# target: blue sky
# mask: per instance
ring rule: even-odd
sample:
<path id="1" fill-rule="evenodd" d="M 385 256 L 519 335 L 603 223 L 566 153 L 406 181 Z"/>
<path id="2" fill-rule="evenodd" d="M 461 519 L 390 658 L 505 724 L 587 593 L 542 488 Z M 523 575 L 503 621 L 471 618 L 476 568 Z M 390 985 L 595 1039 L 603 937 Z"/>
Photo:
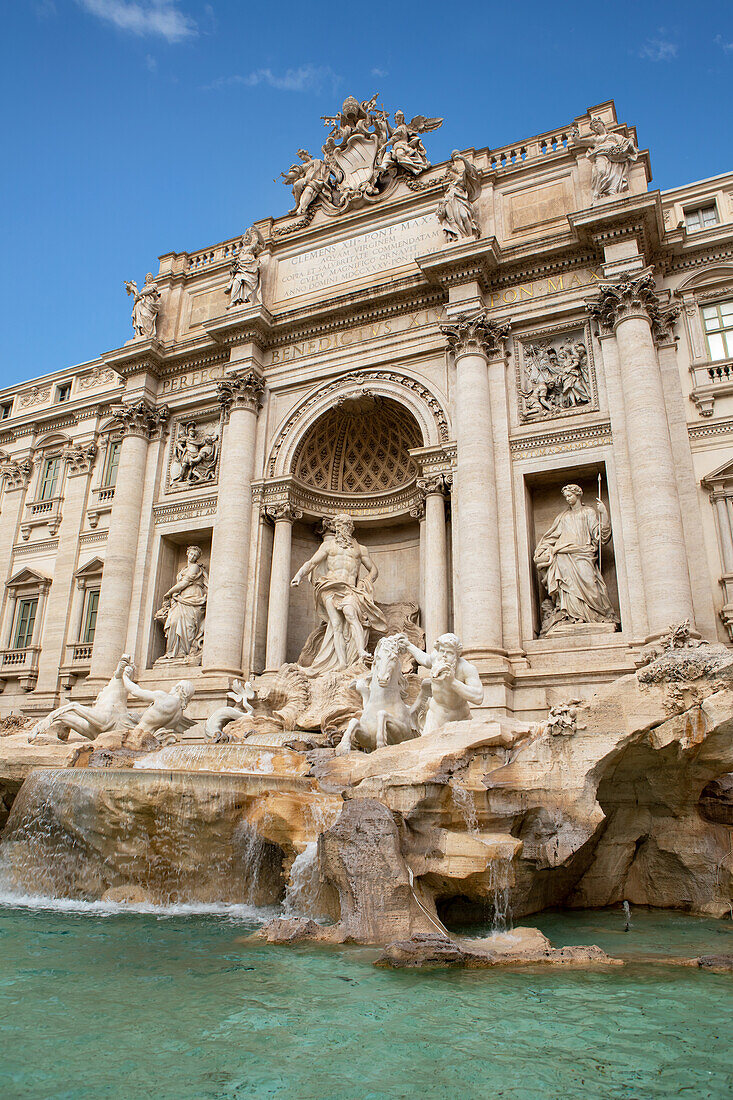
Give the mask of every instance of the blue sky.
<path id="1" fill-rule="evenodd" d="M 365 99 L 378 90 L 387 109 L 445 117 L 444 128 L 428 136 L 428 152 L 436 163 L 457 147 L 497 147 L 566 123 L 592 105 L 614 97 L 620 119 L 637 126 L 641 145 L 650 147 L 655 187 L 675 186 L 732 169 L 733 14 L 731 0 L 589 3 L 473 0 L 388 4 L 248 3 L 236 0 L 13 0 L 4 7 L 0 78 L 3 85 L 5 165 L 0 181 L 3 239 L 1 386 L 79 363 L 120 345 L 132 335 L 124 280 L 141 280 L 166 250 L 193 250 L 235 235 L 256 218 L 287 211 L 289 195 L 276 178 L 294 159 L 298 146 L 317 147 L 326 135 L 318 116 L 334 113 L 347 93 Z"/>

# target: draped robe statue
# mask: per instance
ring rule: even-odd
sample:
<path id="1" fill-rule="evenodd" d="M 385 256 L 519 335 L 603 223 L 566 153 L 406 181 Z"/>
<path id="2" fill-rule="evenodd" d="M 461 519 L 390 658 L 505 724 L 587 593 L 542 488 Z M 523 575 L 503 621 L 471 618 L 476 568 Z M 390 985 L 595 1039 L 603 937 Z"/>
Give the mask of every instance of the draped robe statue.
<path id="1" fill-rule="evenodd" d="M 373 584 L 379 574 L 367 551 L 353 536 L 354 525 L 351 517 L 344 513 L 334 517 L 330 524 L 333 533 L 325 535 L 322 546 L 296 573 L 291 584 L 297 586 L 306 575 L 310 578 L 314 589 L 316 609 L 323 623 L 323 633 L 319 648 L 308 668 L 312 674 L 334 668 L 347 668 L 361 660 L 370 659 L 367 644 L 370 629 L 385 632 L 388 625 L 373 598 Z"/>
<path id="2" fill-rule="evenodd" d="M 165 659 L 187 659 L 192 663 L 202 649 L 205 611 L 208 589 L 208 577 L 206 569 L 200 564 L 201 550 L 198 546 L 190 546 L 187 550 L 187 564 L 178 574 L 175 584 L 164 594 L 162 606 L 154 618 L 162 623 L 166 639 Z"/>
<path id="3" fill-rule="evenodd" d="M 542 585 L 547 589 L 548 599 L 543 605 L 542 635 L 551 634 L 553 627 L 563 623 L 618 623 L 618 618 L 611 604 L 607 588 L 599 568 L 599 545 L 609 541 L 612 533 L 608 513 L 602 501 L 596 501 L 596 510 L 582 504 L 582 490 L 578 485 L 570 484 L 561 489 L 569 507 L 560 513 L 552 525 L 539 541 L 534 556 Z"/>

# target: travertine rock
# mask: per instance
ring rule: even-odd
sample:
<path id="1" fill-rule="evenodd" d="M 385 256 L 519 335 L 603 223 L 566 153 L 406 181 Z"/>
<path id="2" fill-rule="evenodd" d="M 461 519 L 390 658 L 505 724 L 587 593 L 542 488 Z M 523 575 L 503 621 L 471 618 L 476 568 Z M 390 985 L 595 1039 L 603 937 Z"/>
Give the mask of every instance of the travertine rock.
<path id="1" fill-rule="evenodd" d="M 442 936 L 435 934 L 417 934 L 410 939 L 389 944 L 375 962 L 375 966 L 387 968 L 415 968 L 458 967 L 474 969 L 497 967 L 533 966 L 537 965 L 582 967 L 623 965 L 622 961 L 609 956 L 597 946 L 570 946 L 555 950 L 539 930 L 531 928 L 519 928 L 507 933 L 495 934 L 482 940 Z"/>

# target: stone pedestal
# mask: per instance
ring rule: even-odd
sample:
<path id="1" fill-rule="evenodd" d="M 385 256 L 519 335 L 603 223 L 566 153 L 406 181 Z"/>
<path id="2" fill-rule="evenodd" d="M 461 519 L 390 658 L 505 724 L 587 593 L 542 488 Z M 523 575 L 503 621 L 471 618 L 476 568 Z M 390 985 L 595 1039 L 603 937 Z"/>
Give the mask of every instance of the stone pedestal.
<path id="1" fill-rule="evenodd" d="M 256 426 L 264 385 L 259 373 L 250 371 L 243 375 L 226 379 L 218 383 L 218 393 L 226 421 L 222 443 L 216 519 L 213 534 L 202 668 L 205 675 L 241 675 L 243 642 L 247 597 L 247 581 L 252 505 L 251 485 L 254 472 Z"/>
<path id="2" fill-rule="evenodd" d="M 274 533 L 269 592 L 266 646 L 266 672 L 276 671 L 285 663 L 287 651 L 287 636 L 290 596 L 291 566 L 292 523 L 302 517 L 302 511 L 288 504 L 268 507 L 265 512 L 274 522 Z"/>

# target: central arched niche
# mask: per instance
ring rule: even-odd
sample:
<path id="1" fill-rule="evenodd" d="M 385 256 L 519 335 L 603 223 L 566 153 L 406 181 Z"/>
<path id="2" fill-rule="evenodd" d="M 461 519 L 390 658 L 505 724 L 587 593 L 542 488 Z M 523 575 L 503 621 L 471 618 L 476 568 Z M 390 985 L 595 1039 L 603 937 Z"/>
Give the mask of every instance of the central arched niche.
<path id="1" fill-rule="evenodd" d="M 343 397 L 307 430 L 294 456 L 293 473 L 298 480 L 309 487 L 330 494 L 374 494 L 402 488 L 415 478 L 416 469 L 408 450 L 422 445 L 422 435 L 418 423 L 408 410 L 389 398 L 361 394 L 354 397 Z"/>
<path id="2" fill-rule="evenodd" d="M 395 399 L 363 393 L 341 397 L 306 430 L 293 455 L 291 475 L 304 487 L 328 498 L 329 508 L 355 514 L 357 540 L 368 549 L 379 570 L 374 596 L 381 606 L 410 602 L 420 607 L 420 524 L 408 507 L 394 511 L 392 494 L 413 484 L 418 470 L 408 450 L 425 445 L 421 429 L 413 414 Z M 287 661 L 296 661 L 310 632 L 318 625 L 311 586 L 305 583 L 291 592 L 288 628 Z M 321 521 L 308 515 L 293 527 L 291 575 L 314 553 L 323 538 Z M 383 516 L 359 519 L 358 498 L 368 497 L 376 502 L 383 493 L 393 503 Z"/>

